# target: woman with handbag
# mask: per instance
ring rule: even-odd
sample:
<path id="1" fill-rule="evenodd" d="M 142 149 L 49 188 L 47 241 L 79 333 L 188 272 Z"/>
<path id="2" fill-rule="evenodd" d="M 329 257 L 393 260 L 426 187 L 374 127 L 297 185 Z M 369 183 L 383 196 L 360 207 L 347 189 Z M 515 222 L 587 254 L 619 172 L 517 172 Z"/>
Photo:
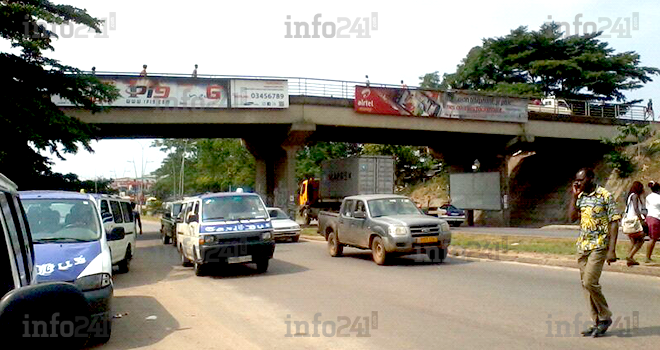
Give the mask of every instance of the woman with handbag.
<path id="1" fill-rule="evenodd" d="M 644 205 L 641 199 L 641 197 L 645 189 L 640 181 L 634 181 L 628 194 L 627 199 L 626 210 L 622 222 L 623 233 L 628 234 L 631 243 L 631 247 L 627 259 L 626 257 L 627 266 L 640 265 L 637 261 L 634 260 L 634 255 L 640 250 L 644 243 L 645 232 L 643 226 L 646 224 L 643 216 L 642 211 Z"/>
<path id="2" fill-rule="evenodd" d="M 648 185 L 652 192 L 646 198 L 646 206 L 648 210 L 648 213 L 646 217 L 646 221 L 648 225 L 650 241 L 647 250 L 645 263 L 652 263 L 653 261 L 651 258 L 655 246 L 655 242 L 660 238 L 660 184 L 653 181 L 651 181 Z"/>

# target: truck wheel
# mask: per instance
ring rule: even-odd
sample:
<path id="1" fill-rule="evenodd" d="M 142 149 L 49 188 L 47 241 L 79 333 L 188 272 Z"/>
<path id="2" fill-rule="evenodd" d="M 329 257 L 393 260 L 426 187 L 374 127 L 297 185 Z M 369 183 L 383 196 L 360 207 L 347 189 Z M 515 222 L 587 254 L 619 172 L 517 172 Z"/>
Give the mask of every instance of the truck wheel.
<path id="1" fill-rule="evenodd" d="M 426 252 L 431 262 L 436 263 L 442 263 L 446 257 L 447 255 L 447 249 L 437 248 L 434 249 L 432 248 Z"/>
<path id="2" fill-rule="evenodd" d="M 328 237 L 328 249 L 331 257 L 338 257 L 342 255 L 343 253 L 343 249 L 344 245 L 338 242 L 337 236 L 335 232 L 331 232 Z"/>
<path id="3" fill-rule="evenodd" d="M 301 236 L 297 235 L 291 238 L 292 243 L 293 242 L 298 242 L 300 237 Z"/>
<path id="4" fill-rule="evenodd" d="M 379 237 L 375 237 L 372 242 L 371 248 L 372 250 L 372 256 L 375 263 L 379 265 L 383 265 L 386 263 L 387 259 L 387 253 L 384 245 L 381 238 Z"/>
<path id="5" fill-rule="evenodd" d="M 306 211 L 304 211 L 303 216 L 304 221 L 306 225 L 310 225 L 311 221 L 311 219 L 308 212 Z"/>

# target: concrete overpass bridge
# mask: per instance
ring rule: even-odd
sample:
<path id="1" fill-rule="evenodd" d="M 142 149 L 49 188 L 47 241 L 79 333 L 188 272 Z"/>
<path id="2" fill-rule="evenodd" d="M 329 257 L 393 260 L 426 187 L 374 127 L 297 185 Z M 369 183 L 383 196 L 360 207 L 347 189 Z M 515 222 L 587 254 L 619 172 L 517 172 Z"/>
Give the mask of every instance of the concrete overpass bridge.
<path id="1" fill-rule="evenodd" d="M 527 112 L 514 121 L 361 113 L 355 105 L 355 90 L 362 83 L 298 78 L 209 76 L 193 78 L 180 76 L 157 76 L 141 77 L 119 74 L 97 74 L 101 79 L 117 82 L 124 101 L 105 112 L 93 114 L 58 101 L 67 114 L 99 127 L 99 138 L 242 138 L 257 162 L 256 191 L 264 196 L 269 205 L 292 208 L 297 186 L 295 179 L 295 157 L 298 150 L 310 141 L 335 141 L 429 146 L 447 164 L 451 172 L 468 172 L 477 158 L 483 171 L 498 171 L 502 176 L 502 194 L 516 193 L 508 176 L 523 163 L 512 156 L 520 151 L 536 152 L 534 167 L 543 180 L 549 174 L 573 175 L 577 169 L 601 159 L 605 151 L 599 139 L 615 137 L 618 126 L 629 122 L 646 123 L 640 117 L 636 120 Z M 238 91 L 253 91 L 280 94 L 267 82 L 284 82 L 285 106 L 261 105 L 237 98 Z M 170 83 L 173 92 L 177 89 L 188 91 L 168 96 L 173 103 L 159 105 L 127 103 L 131 97 L 138 101 L 148 95 L 157 96 Z M 220 89 L 219 107 L 201 99 L 195 104 L 196 90 L 206 88 L 206 96 L 212 93 L 208 86 Z M 511 206 L 501 212 L 501 221 L 508 224 L 511 212 L 518 210 L 513 195 Z M 402 87 L 371 84 L 370 89 L 396 90 Z M 576 153 L 584 148 L 591 151 L 578 157 Z"/>

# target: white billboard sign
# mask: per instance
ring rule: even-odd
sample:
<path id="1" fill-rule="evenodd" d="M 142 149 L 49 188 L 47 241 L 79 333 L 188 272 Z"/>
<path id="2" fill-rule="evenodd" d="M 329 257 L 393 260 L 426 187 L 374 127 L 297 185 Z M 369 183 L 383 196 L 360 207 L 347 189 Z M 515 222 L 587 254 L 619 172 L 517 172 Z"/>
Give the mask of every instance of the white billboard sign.
<path id="1" fill-rule="evenodd" d="M 500 186 L 500 174 L 497 172 L 488 172 L 484 173 L 472 173 L 450 174 L 450 195 L 453 206 L 464 209 L 487 210 L 493 210 L 497 211 L 502 210 L 502 204 Z"/>
<path id="2" fill-rule="evenodd" d="M 288 81 L 284 80 L 231 80 L 231 108 L 289 108 Z"/>

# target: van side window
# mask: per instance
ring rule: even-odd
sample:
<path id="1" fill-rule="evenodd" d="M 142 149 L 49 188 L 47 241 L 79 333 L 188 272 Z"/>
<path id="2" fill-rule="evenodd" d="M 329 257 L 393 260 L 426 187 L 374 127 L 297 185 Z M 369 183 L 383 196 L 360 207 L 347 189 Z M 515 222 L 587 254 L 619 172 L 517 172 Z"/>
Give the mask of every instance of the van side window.
<path id="1" fill-rule="evenodd" d="M 133 211 L 129 202 L 121 202 L 121 206 L 123 211 L 124 218 L 124 222 L 134 222 Z"/>
<path id="2" fill-rule="evenodd" d="M 113 219 L 115 223 L 123 223 L 123 218 L 119 203 L 116 201 L 112 200 L 111 199 L 110 204 L 112 211 Z"/>
<path id="3" fill-rule="evenodd" d="M 106 200 L 102 200 L 100 206 L 101 216 L 102 216 L 104 223 L 106 218 L 112 217 L 108 203 L 108 201 Z"/>
<path id="4" fill-rule="evenodd" d="M 8 233 L 4 227 L 4 219 L 0 216 L 0 297 L 4 296 L 7 293 L 15 288 L 14 275 L 12 271 L 12 258 L 9 252 L 11 250 L 11 243 L 9 242 Z M 0 195 L 4 196 L 4 192 Z"/>
<path id="5" fill-rule="evenodd" d="M 358 201 L 355 210 L 355 212 L 361 212 L 366 213 L 366 210 L 365 205 L 363 201 Z"/>
<path id="6" fill-rule="evenodd" d="M 20 228 L 14 218 L 14 214 L 7 197 L 12 198 L 7 194 L 3 192 L 0 196 L 0 211 L 3 217 L 3 220 L 6 224 L 9 237 L 11 238 L 9 242 L 12 248 L 17 267 L 21 281 L 25 285 L 29 284 L 30 280 L 28 263 L 23 258 L 28 256 L 28 255 L 21 243 L 22 240 L 21 235 L 18 231 Z"/>

